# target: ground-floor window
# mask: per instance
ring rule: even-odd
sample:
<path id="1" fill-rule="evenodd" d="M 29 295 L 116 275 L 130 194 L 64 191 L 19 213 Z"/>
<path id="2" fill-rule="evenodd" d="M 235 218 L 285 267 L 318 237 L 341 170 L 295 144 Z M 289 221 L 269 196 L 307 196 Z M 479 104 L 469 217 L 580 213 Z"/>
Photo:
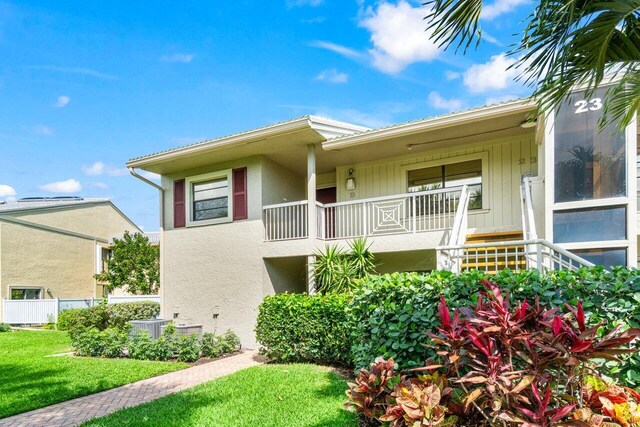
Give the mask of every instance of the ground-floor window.
<path id="1" fill-rule="evenodd" d="M 38 288 L 11 288 L 10 295 L 12 300 L 21 300 L 42 299 L 42 289 Z"/>
<path id="2" fill-rule="evenodd" d="M 627 266 L 627 250 L 624 248 L 607 248 L 605 249 L 579 249 L 571 250 L 572 253 L 596 265 L 601 265 L 608 269 L 614 266 Z"/>

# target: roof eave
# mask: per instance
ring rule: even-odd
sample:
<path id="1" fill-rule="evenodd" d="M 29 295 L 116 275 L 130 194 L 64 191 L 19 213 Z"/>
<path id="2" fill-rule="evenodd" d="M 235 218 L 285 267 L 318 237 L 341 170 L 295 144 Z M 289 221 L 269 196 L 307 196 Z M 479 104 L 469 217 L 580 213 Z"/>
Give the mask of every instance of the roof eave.
<path id="1" fill-rule="evenodd" d="M 516 101 L 470 111 L 466 111 L 405 124 L 342 137 L 324 142 L 322 145 L 324 150 L 335 150 L 408 135 L 421 132 L 435 130 L 447 127 L 484 120 L 509 113 L 514 113 L 530 111 L 535 109 L 535 102 L 530 99 L 522 99 Z"/>

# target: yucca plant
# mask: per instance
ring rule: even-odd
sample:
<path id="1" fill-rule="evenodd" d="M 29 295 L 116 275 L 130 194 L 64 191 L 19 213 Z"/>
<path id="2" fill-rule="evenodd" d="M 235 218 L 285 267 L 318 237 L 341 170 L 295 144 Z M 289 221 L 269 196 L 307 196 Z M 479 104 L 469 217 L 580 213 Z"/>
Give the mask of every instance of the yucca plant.
<path id="1" fill-rule="evenodd" d="M 619 121 L 621 127 L 628 125 L 640 106 L 640 0 L 587 1 L 581 0 L 539 0 L 525 22 L 526 27 L 521 39 L 509 53 L 517 60 L 515 65 L 520 71 L 520 79 L 534 87 L 534 96 L 541 111 L 556 107 L 567 100 L 575 86 L 585 86 L 588 90 L 586 96 L 590 96 L 601 83 L 606 82 L 608 75 L 619 76 L 620 80 L 611 86 L 605 97 L 604 114 L 601 126 Z M 481 40 L 480 18 L 484 0 L 426 0 L 425 5 L 429 11 L 426 18 L 432 39 L 446 48 L 454 46 L 465 50 Z"/>
<path id="2" fill-rule="evenodd" d="M 349 243 L 349 251 L 346 251 L 335 245 L 326 246 L 324 250 L 316 253 L 316 259 L 313 265 L 313 269 L 316 287 L 317 291 L 324 294 L 331 292 L 345 293 L 351 291 L 356 284 L 358 280 L 370 274 L 375 272 L 376 263 L 374 255 L 370 250 L 370 246 L 364 238 L 358 238 Z"/>

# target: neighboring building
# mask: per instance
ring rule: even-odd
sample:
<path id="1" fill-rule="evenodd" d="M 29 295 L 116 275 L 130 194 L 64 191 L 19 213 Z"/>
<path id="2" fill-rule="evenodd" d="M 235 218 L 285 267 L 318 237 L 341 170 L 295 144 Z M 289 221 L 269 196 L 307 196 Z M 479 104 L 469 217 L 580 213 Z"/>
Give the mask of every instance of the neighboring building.
<path id="1" fill-rule="evenodd" d="M 102 270 L 108 251 L 108 244 L 113 236 L 122 235 L 125 231 L 140 232 L 139 228 L 107 199 L 86 199 L 75 197 L 55 197 L 51 198 L 27 198 L 11 202 L 0 202 L 0 290 L 2 298 L 11 299 L 86 298 L 101 297 L 104 293 L 102 284 L 97 283 L 93 276 Z"/>
<path id="2" fill-rule="evenodd" d="M 135 176 L 135 167 L 161 175 L 161 295 L 164 316 L 186 323 L 203 323 L 208 330 L 233 328 L 248 346 L 255 346 L 254 327 L 258 305 L 267 294 L 313 290 L 308 266 L 317 250 L 330 243 L 344 244 L 353 237 L 367 236 L 382 272 L 474 268 L 493 270 L 505 267 L 572 268 L 593 263 L 637 265 L 636 124 L 616 135 L 611 128 L 599 134 L 595 130 L 602 111 L 600 97 L 584 100 L 577 98 L 554 115 L 538 115 L 531 100 L 519 100 L 377 129 L 369 129 L 312 116 L 308 116 L 131 160 L 128 165 Z"/>

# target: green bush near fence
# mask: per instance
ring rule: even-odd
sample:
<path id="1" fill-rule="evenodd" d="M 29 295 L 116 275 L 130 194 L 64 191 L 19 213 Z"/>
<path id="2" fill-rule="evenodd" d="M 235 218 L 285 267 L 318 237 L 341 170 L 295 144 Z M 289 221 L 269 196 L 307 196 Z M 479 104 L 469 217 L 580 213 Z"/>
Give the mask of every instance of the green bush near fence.
<path id="1" fill-rule="evenodd" d="M 61 313 L 58 318 L 58 329 L 68 331 L 73 334 L 81 330 L 94 328 L 101 331 L 110 328 L 126 329 L 130 320 L 152 319 L 158 317 L 160 310 L 160 304 L 152 301 L 138 301 L 134 302 L 111 304 L 102 304 L 92 307 L 66 310 Z"/>
<path id="2" fill-rule="evenodd" d="M 434 331 L 438 324 L 437 305 L 440 295 L 444 296 L 450 309 L 476 303 L 479 292 L 483 290 L 482 279 L 488 279 L 499 284 L 500 288 L 508 290 L 512 301 L 527 299 L 531 304 L 538 297 L 541 304 L 551 307 L 563 306 L 565 302 L 576 305 L 578 301 L 582 302 L 590 324 L 594 325 L 602 321 L 607 322 L 603 332 L 619 324 L 625 327 L 640 327 L 640 275 L 637 269 L 616 268 L 608 273 L 599 266 L 574 272 L 558 271 L 542 274 L 535 269 L 516 273 L 506 269 L 493 277 L 481 272 L 472 271 L 455 274 L 444 271 L 435 271 L 429 274 L 399 273 L 365 278 L 355 292 L 347 310 L 352 332 L 352 356 L 356 367 L 367 367 L 377 356 L 392 357 L 402 369 L 422 366 L 427 358 L 435 357 L 425 333 Z M 630 355 L 622 370 L 614 363 L 608 364 L 609 373 L 634 386 L 640 385 L 640 354 Z"/>
<path id="3" fill-rule="evenodd" d="M 271 359 L 278 362 L 308 362 L 347 365 L 351 365 L 350 348 L 350 327 L 347 322 L 346 309 L 350 296 L 342 294 L 310 295 L 285 293 L 266 297 L 260 306 L 256 329 L 256 338 L 262 346 L 261 352 Z"/>

